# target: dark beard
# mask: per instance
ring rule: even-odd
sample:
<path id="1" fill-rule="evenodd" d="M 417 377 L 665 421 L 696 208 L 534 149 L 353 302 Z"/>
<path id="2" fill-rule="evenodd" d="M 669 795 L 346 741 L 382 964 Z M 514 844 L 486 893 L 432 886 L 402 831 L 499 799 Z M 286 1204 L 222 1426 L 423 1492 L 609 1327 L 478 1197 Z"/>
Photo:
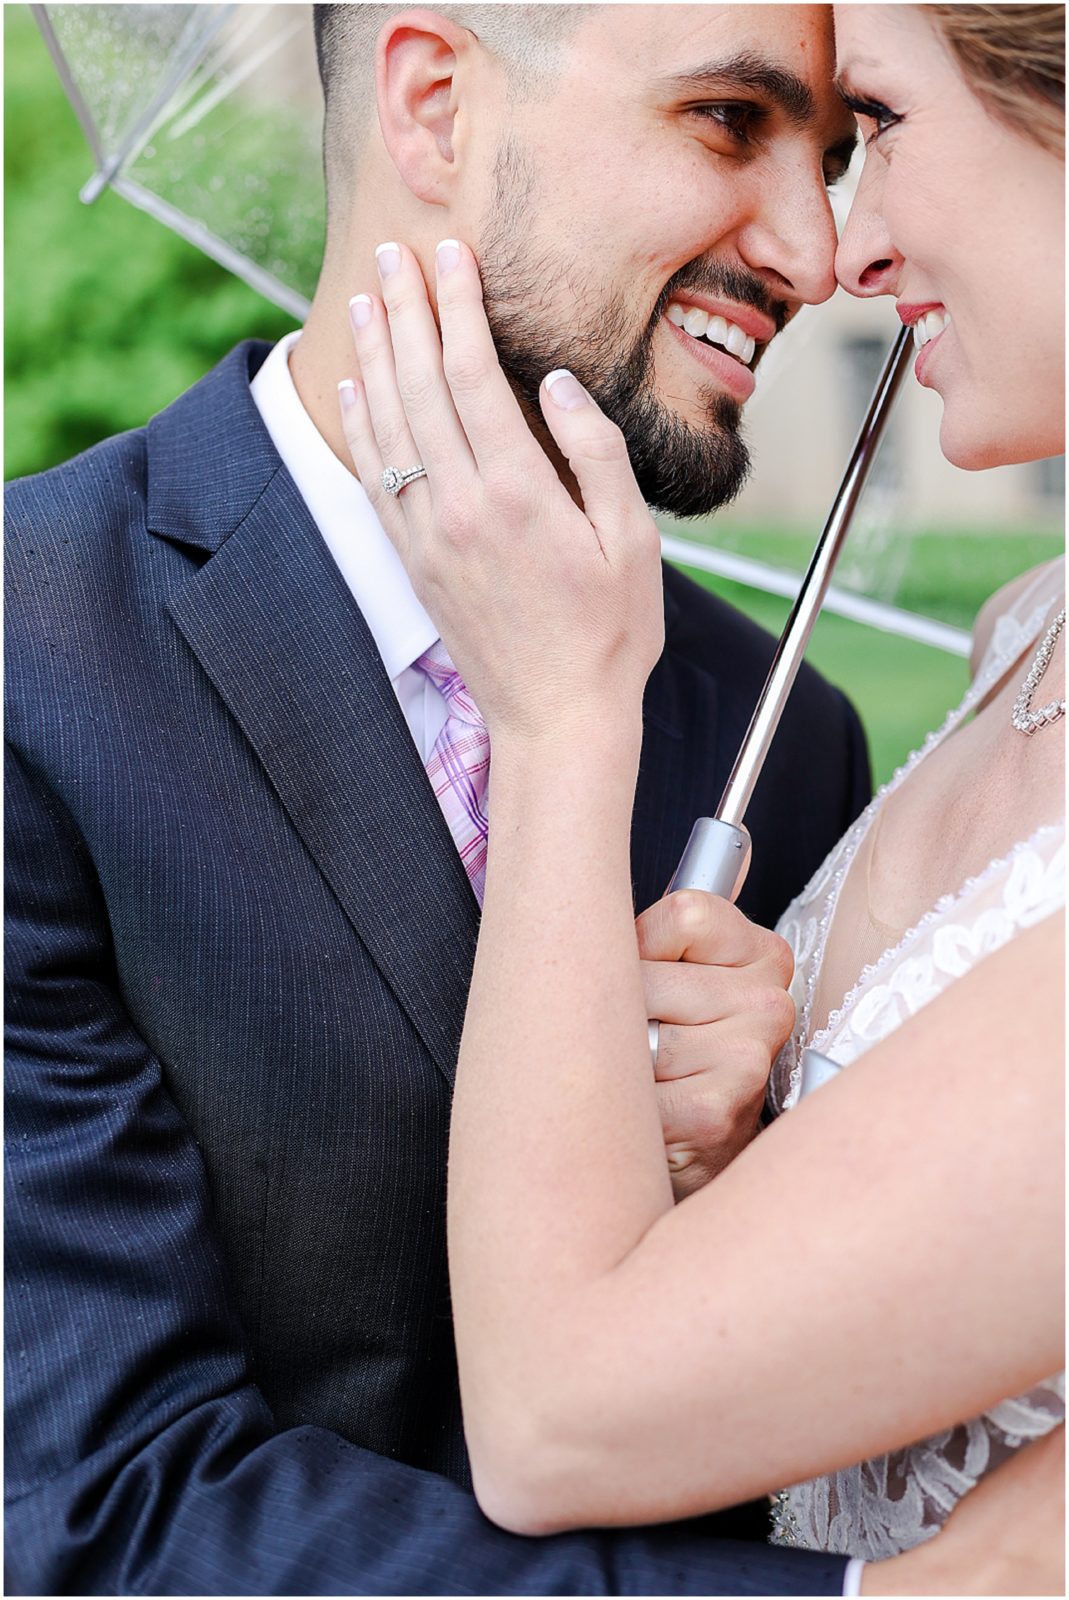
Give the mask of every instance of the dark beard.
<path id="1" fill-rule="evenodd" d="M 655 389 L 652 339 L 672 292 L 686 287 L 756 305 L 783 321 L 760 278 L 743 270 L 703 261 L 693 262 L 676 274 L 662 292 L 646 327 L 636 339 L 629 331 L 626 309 L 620 299 L 597 305 L 595 325 L 562 328 L 545 300 L 559 299 L 562 286 L 572 287 L 576 308 L 585 300 L 574 260 L 545 254 L 535 260 L 522 254 L 525 215 L 529 218 L 534 186 L 530 168 L 515 145 L 505 143 L 497 161 L 495 205 L 479 251 L 487 317 L 503 369 L 532 419 L 541 422 L 538 389 L 547 373 L 561 367 L 571 371 L 622 430 L 640 491 L 651 508 L 683 518 L 707 514 L 736 497 L 749 474 L 750 456 L 741 434 L 741 405 L 712 385 L 702 393 L 705 425 L 684 421 L 662 402 Z"/>

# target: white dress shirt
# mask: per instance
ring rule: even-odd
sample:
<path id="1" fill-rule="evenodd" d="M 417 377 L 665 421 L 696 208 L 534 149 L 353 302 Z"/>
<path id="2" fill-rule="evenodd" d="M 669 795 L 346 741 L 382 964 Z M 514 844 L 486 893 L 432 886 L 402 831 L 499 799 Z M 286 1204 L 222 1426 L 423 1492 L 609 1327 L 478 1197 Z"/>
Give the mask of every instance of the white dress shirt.
<path id="1" fill-rule="evenodd" d="M 289 355 L 300 336 L 299 330 L 283 338 L 270 353 L 251 383 L 251 392 L 270 437 L 319 530 L 369 628 L 422 759 L 426 762 L 447 716 L 445 702 L 435 685 L 414 663 L 440 636 L 415 594 L 403 566 L 358 479 L 339 460 L 318 431 L 299 397 L 289 369 Z M 415 463 L 396 463 L 403 469 Z"/>
<path id="2" fill-rule="evenodd" d="M 357 478 L 338 459 L 318 431 L 301 402 L 289 370 L 289 355 L 300 336 L 300 329 L 282 339 L 273 349 L 251 383 L 251 393 L 269 434 L 341 572 L 371 632 L 422 759 L 426 762 L 447 716 L 445 702 L 428 677 L 413 664 L 440 636 L 415 594 L 403 566 Z M 844 1574 L 844 1596 L 858 1595 L 863 1561 L 851 1560 Z M 403 469 L 415 463 L 395 463 Z"/>
<path id="3" fill-rule="evenodd" d="M 860 1558 L 851 1558 L 844 1572 L 843 1597 L 857 1597 L 861 1595 L 861 1583 L 863 1571 L 866 1563 Z"/>

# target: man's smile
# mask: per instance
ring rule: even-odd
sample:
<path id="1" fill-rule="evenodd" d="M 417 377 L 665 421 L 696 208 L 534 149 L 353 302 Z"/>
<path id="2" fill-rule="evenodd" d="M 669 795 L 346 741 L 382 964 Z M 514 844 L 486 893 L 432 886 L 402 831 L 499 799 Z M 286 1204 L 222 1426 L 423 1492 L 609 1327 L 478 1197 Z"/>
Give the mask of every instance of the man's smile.
<path id="1" fill-rule="evenodd" d="M 738 323 L 719 314 L 711 314 L 702 308 L 673 299 L 666 308 L 662 321 L 670 337 L 682 347 L 692 359 L 697 360 L 730 396 L 741 403 L 749 399 L 756 387 L 751 365 L 760 349 L 755 336 L 745 331 Z"/>

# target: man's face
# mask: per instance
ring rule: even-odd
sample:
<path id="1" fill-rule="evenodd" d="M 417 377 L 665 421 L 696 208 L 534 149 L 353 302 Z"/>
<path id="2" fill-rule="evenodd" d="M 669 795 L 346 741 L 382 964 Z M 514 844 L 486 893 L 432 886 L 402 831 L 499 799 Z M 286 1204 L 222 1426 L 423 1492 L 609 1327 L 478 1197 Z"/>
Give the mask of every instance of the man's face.
<path id="1" fill-rule="evenodd" d="M 825 187 L 845 170 L 853 140 L 853 122 L 831 87 L 834 56 L 830 12 L 821 6 L 609 6 L 597 6 L 565 48 L 560 75 L 548 96 L 517 105 L 502 143 L 479 245 L 488 314 L 505 369 L 537 417 L 537 386 L 550 369 L 570 367 L 623 429 L 643 495 L 656 508 L 684 516 L 710 511 L 738 493 L 749 465 L 739 423 L 762 349 L 801 304 L 823 301 L 834 291 L 835 232 Z"/>

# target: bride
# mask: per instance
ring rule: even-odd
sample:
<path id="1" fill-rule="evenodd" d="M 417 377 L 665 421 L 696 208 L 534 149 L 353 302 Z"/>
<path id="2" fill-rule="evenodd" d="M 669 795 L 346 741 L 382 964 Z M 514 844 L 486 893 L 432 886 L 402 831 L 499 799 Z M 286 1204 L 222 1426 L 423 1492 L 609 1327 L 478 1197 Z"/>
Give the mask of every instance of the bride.
<path id="1" fill-rule="evenodd" d="M 486 377 L 448 391 L 417 264 L 407 251 L 385 294 L 393 318 L 423 316 L 421 375 L 440 395 L 438 425 L 422 406 L 411 459 L 427 463 L 428 480 L 377 506 L 486 721 L 493 750 L 489 853 L 482 929 L 457 1078 L 450 1174 L 450 1257 L 465 1419 L 477 1493 L 490 1517 L 523 1533 L 674 1518 L 773 1493 L 775 1538 L 870 1558 L 906 1550 L 934 1533 L 964 1493 L 1011 1452 L 1062 1420 L 1062 1280 L 1064 601 L 1061 565 L 1023 575 L 984 607 L 975 629 L 973 682 L 961 704 L 875 799 L 780 923 L 795 956 L 796 1031 L 772 1073 L 773 1124 L 706 1187 L 674 1206 L 649 1060 L 626 854 L 646 677 L 662 647 L 658 536 L 635 487 L 620 436 L 569 373 L 549 374 L 540 391 L 545 424 L 576 478 L 582 508 L 568 499 L 527 427 L 492 354 L 472 254 L 452 241 L 438 264 L 442 339 Z M 839 86 L 866 140 L 864 175 L 836 258 L 840 283 L 855 296 L 890 295 L 917 336 L 916 379 L 942 396 L 941 445 L 950 462 L 971 470 L 1051 456 L 1063 450 L 1063 7 L 846 5 L 836 10 Z M 382 463 L 362 388 L 343 420 L 364 483 Z M 834 1064 L 823 1086 L 804 1079 L 799 1057 L 810 1043 Z M 474 470 L 460 480 L 451 441 L 459 417 Z M 696 928 L 706 914 L 702 895 L 687 895 Z"/>

